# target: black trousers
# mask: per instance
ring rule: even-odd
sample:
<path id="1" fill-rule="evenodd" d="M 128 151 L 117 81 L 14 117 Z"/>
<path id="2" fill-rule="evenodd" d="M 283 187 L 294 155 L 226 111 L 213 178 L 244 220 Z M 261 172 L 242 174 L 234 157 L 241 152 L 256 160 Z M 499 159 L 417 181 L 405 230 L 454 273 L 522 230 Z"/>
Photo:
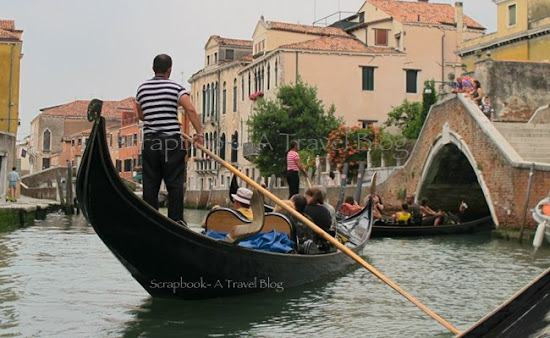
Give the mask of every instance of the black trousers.
<path id="1" fill-rule="evenodd" d="M 299 193 L 299 182 L 300 184 L 299 177 L 299 172 L 297 171 L 287 171 L 287 175 L 286 176 L 289 187 L 289 199 L 294 195 Z"/>
<path id="2" fill-rule="evenodd" d="M 154 208 L 158 210 L 158 197 L 161 181 L 164 180 L 168 193 L 168 217 L 175 221 L 183 220 L 184 190 L 184 183 L 186 167 L 185 159 L 186 153 L 185 144 L 180 136 L 168 136 L 156 134 L 154 135 L 146 135 L 144 140 L 142 153 L 143 163 L 143 199 Z"/>

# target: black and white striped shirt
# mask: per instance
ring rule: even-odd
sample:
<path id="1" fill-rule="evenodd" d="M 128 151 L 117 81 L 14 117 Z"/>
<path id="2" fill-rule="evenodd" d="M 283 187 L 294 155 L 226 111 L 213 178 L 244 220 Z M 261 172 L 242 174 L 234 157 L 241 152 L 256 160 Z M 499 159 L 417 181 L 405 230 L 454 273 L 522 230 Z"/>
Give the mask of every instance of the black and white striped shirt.
<path id="1" fill-rule="evenodd" d="M 138 89 L 136 97 L 137 101 L 141 107 L 144 117 L 144 134 L 180 135 L 180 125 L 177 114 L 178 112 L 178 103 L 181 96 L 190 92 L 179 84 L 169 79 L 162 77 L 155 77 L 143 83 Z"/>

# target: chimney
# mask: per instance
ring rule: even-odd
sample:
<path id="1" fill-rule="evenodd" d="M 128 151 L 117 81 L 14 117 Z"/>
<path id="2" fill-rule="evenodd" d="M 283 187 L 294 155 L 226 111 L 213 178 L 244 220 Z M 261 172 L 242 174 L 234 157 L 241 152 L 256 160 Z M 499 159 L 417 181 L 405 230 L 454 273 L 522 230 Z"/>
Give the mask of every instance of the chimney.
<path id="1" fill-rule="evenodd" d="M 455 19 L 457 31 L 457 46 L 463 42 L 463 32 L 464 28 L 463 15 L 463 3 L 459 1 L 457 1 L 454 6 L 455 10 Z"/>

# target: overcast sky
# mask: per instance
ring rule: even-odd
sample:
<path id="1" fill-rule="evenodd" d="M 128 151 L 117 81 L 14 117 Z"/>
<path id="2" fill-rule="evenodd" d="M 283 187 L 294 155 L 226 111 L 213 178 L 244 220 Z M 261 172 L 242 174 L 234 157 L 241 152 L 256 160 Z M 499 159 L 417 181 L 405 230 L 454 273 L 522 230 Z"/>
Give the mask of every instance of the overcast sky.
<path id="1" fill-rule="evenodd" d="M 0 0 L 0 19 L 15 19 L 16 28 L 23 30 L 23 53 L 21 82 L 19 139 L 29 134 L 31 120 L 38 115 L 41 108 L 67 103 L 78 99 L 87 100 L 96 97 L 106 100 L 119 100 L 134 95 L 140 82 L 150 77 L 153 56 L 160 53 L 169 53 L 174 61 L 172 79 L 188 86 L 187 79 L 203 66 L 204 46 L 210 35 L 243 39 L 251 39 L 254 27 L 262 14 L 266 20 L 305 24 L 340 11 L 357 12 L 364 0 L 279 0 L 275 1 L 245 0 L 222 1 L 218 0 L 94 0 L 90 1 L 74 0 Z M 486 27 L 490 33 L 496 30 L 496 5 L 490 0 L 463 0 L 465 13 Z M 454 0 L 430 0 L 434 2 L 454 4 Z"/>

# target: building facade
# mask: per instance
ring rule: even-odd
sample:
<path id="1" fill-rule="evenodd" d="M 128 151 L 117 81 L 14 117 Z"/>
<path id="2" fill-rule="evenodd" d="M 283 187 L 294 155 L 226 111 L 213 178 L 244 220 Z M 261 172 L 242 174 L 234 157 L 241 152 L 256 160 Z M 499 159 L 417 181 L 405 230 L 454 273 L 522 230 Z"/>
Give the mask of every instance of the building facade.
<path id="1" fill-rule="evenodd" d="M 0 19 L 0 121 L 0 196 L 4 195 L 7 190 L 6 182 L 7 178 L 7 174 L 16 164 L 16 140 L 19 121 L 20 61 L 22 57 L 22 30 L 16 30 L 14 20 L 4 20 Z"/>
<path id="2" fill-rule="evenodd" d="M 342 116 L 349 127 L 367 121 L 384 122 L 392 108 L 401 104 L 403 100 L 421 101 L 424 81 L 433 79 L 443 84 L 462 72 L 462 63 L 454 51 L 463 40 L 483 35 L 485 29 L 463 13 L 462 3 L 452 5 L 430 3 L 426 1 L 406 2 L 391 0 L 367 0 L 356 14 L 325 27 L 311 26 L 269 21 L 261 17 L 253 32 L 251 41 L 224 39 L 217 36 L 211 37 L 205 47 L 205 67 L 190 78 L 192 97 L 204 125 L 205 143 L 209 149 L 234 164 L 250 178 L 259 179 L 261 175 L 252 163 L 256 148 L 249 143 L 247 120 L 254 111 L 254 105 L 258 97 L 274 99 L 280 85 L 295 83 L 299 79 L 317 88 L 318 96 L 327 108 L 334 103 L 336 116 Z M 188 188 L 197 190 L 228 187 L 230 174 L 207 157 L 193 150 L 188 177 Z M 240 41 L 242 57 L 227 61 L 225 51 L 229 40 Z"/>
<path id="3" fill-rule="evenodd" d="M 84 100 L 78 100 L 70 103 L 41 109 L 41 113 L 31 121 L 31 137 L 28 154 L 30 155 L 31 169 L 31 173 L 35 173 L 48 168 L 56 166 L 63 166 L 67 165 L 67 160 L 78 165 L 78 158 L 70 153 L 64 152 L 65 144 L 66 140 L 71 141 L 80 139 L 81 146 L 85 147 L 86 141 L 86 136 L 80 133 L 90 128 L 92 123 L 87 120 L 87 108 L 90 101 Z M 107 128 L 113 125 L 120 126 L 122 111 L 133 110 L 134 98 L 128 98 L 120 101 L 104 101 L 103 106 L 102 115 L 106 120 Z"/>
<path id="4" fill-rule="evenodd" d="M 488 58 L 504 61 L 550 61 L 550 2 L 546 0 L 493 0 L 497 6 L 497 12 L 498 24 L 496 32 L 468 40 L 461 44 L 457 54 L 461 57 L 469 72 L 473 71 L 477 61 L 482 61 Z"/>

